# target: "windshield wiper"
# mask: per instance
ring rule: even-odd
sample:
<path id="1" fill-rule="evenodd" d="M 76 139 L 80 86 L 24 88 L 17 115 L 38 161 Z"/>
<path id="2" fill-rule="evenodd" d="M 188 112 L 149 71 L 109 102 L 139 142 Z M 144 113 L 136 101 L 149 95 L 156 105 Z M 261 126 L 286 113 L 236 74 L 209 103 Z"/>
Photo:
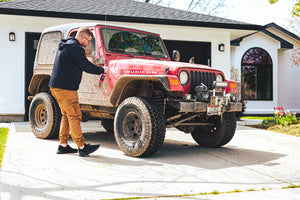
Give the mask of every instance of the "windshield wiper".
<path id="1" fill-rule="evenodd" d="M 136 53 L 143 54 L 146 56 L 146 55 L 149 56 L 153 57 L 159 60 L 162 60 L 158 57 L 151 54 L 153 53 L 147 52 L 138 52 Z"/>
<path id="2" fill-rule="evenodd" d="M 125 50 L 121 49 L 109 49 L 109 51 L 123 52 L 125 52 Z"/>
<path id="3" fill-rule="evenodd" d="M 125 53 L 133 57 L 133 58 L 137 58 L 132 54 L 134 53 L 128 52 Z"/>
<path id="4" fill-rule="evenodd" d="M 127 56 L 127 54 L 134 58 L 137 58 L 130 52 L 126 52 L 125 50 L 121 49 L 109 49 L 110 51 L 119 52 L 125 53 Z"/>

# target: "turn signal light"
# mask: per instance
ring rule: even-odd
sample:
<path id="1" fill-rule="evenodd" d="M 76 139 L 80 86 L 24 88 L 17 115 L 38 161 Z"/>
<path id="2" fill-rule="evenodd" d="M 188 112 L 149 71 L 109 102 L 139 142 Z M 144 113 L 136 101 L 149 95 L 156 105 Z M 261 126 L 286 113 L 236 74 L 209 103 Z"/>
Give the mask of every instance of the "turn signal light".
<path id="1" fill-rule="evenodd" d="M 171 85 L 179 85 L 179 82 L 177 78 L 175 79 L 170 78 L 169 81 Z"/>
<path id="2" fill-rule="evenodd" d="M 235 82 L 230 82 L 229 84 L 230 88 L 234 89 L 238 87 L 237 86 Z"/>

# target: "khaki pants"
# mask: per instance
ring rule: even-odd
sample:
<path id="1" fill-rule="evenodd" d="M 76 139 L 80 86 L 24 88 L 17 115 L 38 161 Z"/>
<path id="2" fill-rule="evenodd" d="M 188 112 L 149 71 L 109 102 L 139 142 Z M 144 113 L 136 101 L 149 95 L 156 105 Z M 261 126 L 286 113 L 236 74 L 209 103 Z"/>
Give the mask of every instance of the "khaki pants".
<path id="1" fill-rule="evenodd" d="M 82 134 L 82 131 L 80 123 L 82 118 L 82 115 L 79 104 L 79 100 L 77 91 L 67 90 L 49 87 L 52 94 L 57 101 L 61 110 L 62 116 L 60 128 L 59 138 L 61 144 L 67 144 L 67 142 L 69 137 L 69 133 L 71 130 L 71 134 L 73 141 L 78 145 L 76 146 L 80 147 L 84 145 L 84 138 Z"/>

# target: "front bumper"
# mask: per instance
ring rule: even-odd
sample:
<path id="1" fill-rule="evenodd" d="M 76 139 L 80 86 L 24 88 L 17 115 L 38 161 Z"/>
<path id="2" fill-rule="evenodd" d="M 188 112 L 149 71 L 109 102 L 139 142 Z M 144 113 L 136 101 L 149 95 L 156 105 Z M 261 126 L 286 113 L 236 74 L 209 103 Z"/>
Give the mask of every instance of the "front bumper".
<path id="1" fill-rule="evenodd" d="M 179 102 L 179 112 L 185 112 L 198 113 L 205 112 L 210 113 L 209 110 L 210 105 L 208 103 L 204 102 Z M 228 102 L 228 105 L 224 106 L 216 106 L 214 107 L 222 111 L 220 112 L 238 112 L 242 111 L 242 103 L 238 102 Z"/>

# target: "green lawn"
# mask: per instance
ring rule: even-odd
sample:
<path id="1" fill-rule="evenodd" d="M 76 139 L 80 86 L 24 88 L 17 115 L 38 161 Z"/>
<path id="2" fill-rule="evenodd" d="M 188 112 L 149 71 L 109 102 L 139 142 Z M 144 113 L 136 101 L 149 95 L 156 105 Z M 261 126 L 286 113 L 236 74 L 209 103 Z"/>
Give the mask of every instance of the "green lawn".
<path id="1" fill-rule="evenodd" d="M 8 133 L 8 130 L 10 129 L 6 128 L 0 128 L 0 167 L 1 169 L 1 165 L 4 153 L 6 141 Z"/>
<path id="2" fill-rule="evenodd" d="M 248 116 L 240 118 L 243 119 L 251 119 L 266 120 L 272 120 L 273 118 L 274 117 L 270 117 L 256 116 Z"/>

